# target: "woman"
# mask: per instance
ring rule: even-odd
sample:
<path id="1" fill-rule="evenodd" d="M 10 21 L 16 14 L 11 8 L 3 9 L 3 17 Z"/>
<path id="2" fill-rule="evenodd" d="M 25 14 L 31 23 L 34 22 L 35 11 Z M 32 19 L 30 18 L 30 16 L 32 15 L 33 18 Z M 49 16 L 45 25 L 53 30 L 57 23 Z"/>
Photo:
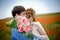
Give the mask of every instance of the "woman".
<path id="1" fill-rule="evenodd" d="M 27 16 L 25 17 L 29 18 L 29 19 L 31 22 L 31 26 L 32 30 L 31 31 L 34 36 L 34 39 L 32 40 L 49 40 L 49 38 L 48 37 L 41 24 L 35 20 L 35 11 L 31 8 L 30 8 L 26 10 L 26 14 Z"/>

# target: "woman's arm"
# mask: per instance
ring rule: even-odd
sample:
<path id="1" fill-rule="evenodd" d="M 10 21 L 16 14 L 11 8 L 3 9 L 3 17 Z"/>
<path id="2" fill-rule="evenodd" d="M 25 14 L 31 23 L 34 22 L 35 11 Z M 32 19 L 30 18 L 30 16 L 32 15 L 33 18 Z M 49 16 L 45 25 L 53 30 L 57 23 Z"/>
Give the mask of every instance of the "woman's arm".
<path id="1" fill-rule="evenodd" d="M 34 33 L 34 36 L 42 40 L 48 40 L 50 39 L 46 36 L 48 35 L 41 35 Z"/>
<path id="2" fill-rule="evenodd" d="M 33 35 L 38 38 L 42 40 L 49 40 L 48 36 L 45 34 L 44 33 L 42 30 L 40 30 L 36 32 L 33 32 Z M 37 33 L 38 32 L 40 33 Z"/>
<path id="3" fill-rule="evenodd" d="M 43 40 L 49 40 L 49 39 L 45 31 L 42 26 L 39 22 L 34 22 L 33 24 L 37 25 L 35 26 L 37 31 L 39 32 L 39 34 L 35 33 L 33 33 L 34 35 L 35 36 Z"/>
<path id="4" fill-rule="evenodd" d="M 38 31 L 40 31 L 41 32 L 41 34 L 45 34 L 46 35 L 46 33 L 45 30 L 43 29 L 43 26 L 38 22 L 35 23 L 35 25 L 37 25 L 38 27 L 37 27 Z M 40 30 L 41 30 L 41 31 Z"/>
<path id="5" fill-rule="evenodd" d="M 38 27 L 36 27 L 38 32 L 39 32 L 40 35 L 46 35 L 42 30 L 42 29 L 37 26 Z"/>

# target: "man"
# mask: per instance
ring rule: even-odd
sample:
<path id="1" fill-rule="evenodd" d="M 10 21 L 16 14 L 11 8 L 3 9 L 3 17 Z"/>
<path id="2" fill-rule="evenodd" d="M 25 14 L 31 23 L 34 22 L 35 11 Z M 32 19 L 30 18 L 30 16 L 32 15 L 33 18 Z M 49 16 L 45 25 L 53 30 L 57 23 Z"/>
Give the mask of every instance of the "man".
<path id="1" fill-rule="evenodd" d="M 17 21 L 16 23 L 16 20 L 13 19 L 18 15 L 20 16 L 21 12 L 25 11 L 25 8 L 22 6 L 15 6 L 12 10 L 12 14 L 13 18 L 10 22 L 12 29 L 12 40 L 30 40 L 30 39 L 24 36 L 23 35 L 20 31 L 19 33 L 16 26 Z"/>

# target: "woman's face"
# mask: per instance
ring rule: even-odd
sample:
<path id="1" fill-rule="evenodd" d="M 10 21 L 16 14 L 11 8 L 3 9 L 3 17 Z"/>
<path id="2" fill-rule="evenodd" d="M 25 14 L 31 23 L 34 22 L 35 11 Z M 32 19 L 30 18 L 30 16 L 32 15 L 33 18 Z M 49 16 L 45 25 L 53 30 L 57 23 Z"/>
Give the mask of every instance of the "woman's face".
<path id="1" fill-rule="evenodd" d="M 33 20 L 32 16 L 28 13 L 28 15 L 25 11 L 23 12 L 19 15 L 24 16 L 32 22 Z"/>
<path id="2" fill-rule="evenodd" d="M 28 18 L 28 16 L 25 11 L 23 12 L 19 15 L 24 16 L 27 18 Z"/>
<path id="3" fill-rule="evenodd" d="M 29 18 L 32 23 L 33 21 L 33 17 L 31 17 Z"/>

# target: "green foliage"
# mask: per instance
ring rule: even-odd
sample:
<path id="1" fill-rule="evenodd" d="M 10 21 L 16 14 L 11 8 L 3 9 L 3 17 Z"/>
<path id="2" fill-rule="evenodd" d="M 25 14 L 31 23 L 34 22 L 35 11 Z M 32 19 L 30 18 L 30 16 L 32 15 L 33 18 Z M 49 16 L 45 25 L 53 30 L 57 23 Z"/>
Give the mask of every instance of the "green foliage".
<path id="1" fill-rule="evenodd" d="M 35 38 L 34 37 L 34 35 L 30 32 L 29 31 L 27 37 L 31 39 Z"/>
<path id="2" fill-rule="evenodd" d="M 6 25 L 9 27 L 13 28 L 17 28 L 17 20 L 14 18 L 11 24 L 8 22 L 6 22 Z"/>
<path id="3" fill-rule="evenodd" d="M 6 26 L 10 26 L 10 23 L 8 22 L 6 22 Z"/>
<path id="4" fill-rule="evenodd" d="M 13 28 L 17 28 L 17 21 L 14 19 L 11 24 L 10 26 Z"/>

